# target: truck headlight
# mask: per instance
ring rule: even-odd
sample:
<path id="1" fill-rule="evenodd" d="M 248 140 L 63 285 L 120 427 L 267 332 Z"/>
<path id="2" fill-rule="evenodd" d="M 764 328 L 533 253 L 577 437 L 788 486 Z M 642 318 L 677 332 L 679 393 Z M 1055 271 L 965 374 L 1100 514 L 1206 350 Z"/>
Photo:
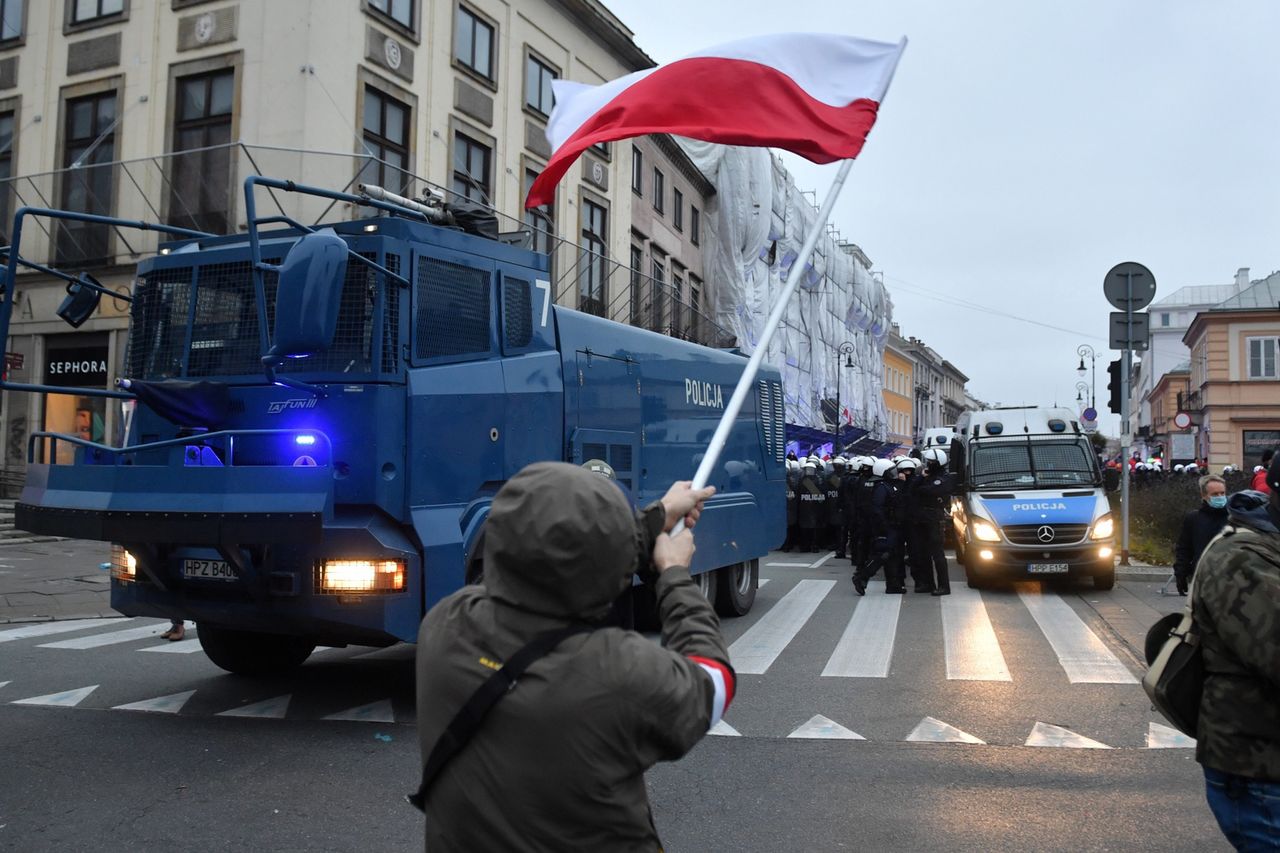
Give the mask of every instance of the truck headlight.
<path id="1" fill-rule="evenodd" d="M 121 546 L 114 543 L 111 547 L 110 572 L 112 578 L 124 582 L 132 582 L 136 580 L 137 570 L 136 558 Z"/>
<path id="2" fill-rule="evenodd" d="M 343 559 L 339 560 L 325 560 L 317 566 L 316 592 L 324 594 L 363 593 L 383 593 L 404 591 L 406 582 L 406 570 L 404 560 L 359 560 Z"/>
<path id="3" fill-rule="evenodd" d="M 979 519 L 973 520 L 973 530 L 975 538 L 981 541 L 996 542 L 1001 540 L 1000 534 L 996 527 L 990 522 Z"/>
<path id="4" fill-rule="evenodd" d="M 1108 513 L 1097 520 L 1094 525 L 1091 535 L 1091 539 L 1098 540 L 1111 538 L 1114 534 L 1114 520 L 1112 515 Z"/>

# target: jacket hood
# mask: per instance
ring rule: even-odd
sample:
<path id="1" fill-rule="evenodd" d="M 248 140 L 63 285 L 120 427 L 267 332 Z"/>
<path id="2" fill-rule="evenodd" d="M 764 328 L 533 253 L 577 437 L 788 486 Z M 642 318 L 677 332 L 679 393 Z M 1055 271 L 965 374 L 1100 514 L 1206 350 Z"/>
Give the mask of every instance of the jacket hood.
<path id="1" fill-rule="evenodd" d="M 1280 534 L 1280 521 L 1274 508 L 1269 507 L 1270 499 L 1266 493 L 1248 490 L 1231 494 L 1228 500 L 1228 509 L 1231 521 L 1265 533 Z"/>
<path id="2" fill-rule="evenodd" d="M 630 583 L 636 566 L 637 530 L 633 510 L 618 486 L 600 475 L 569 464 L 548 462 L 531 464 L 506 483 L 495 496 L 485 527 L 483 584 L 494 598 L 528 611 L 550 616 L 594 619 L 603 616 Z"/>

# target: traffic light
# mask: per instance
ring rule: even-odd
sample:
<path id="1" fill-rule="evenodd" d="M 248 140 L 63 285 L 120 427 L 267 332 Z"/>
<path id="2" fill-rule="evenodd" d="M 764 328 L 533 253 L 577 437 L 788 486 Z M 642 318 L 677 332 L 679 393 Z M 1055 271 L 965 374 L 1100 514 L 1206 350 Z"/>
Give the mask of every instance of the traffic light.
<path id="1" fill-rule="evenodd" d="M 1111 412 L 1117 414 L 1122 414 L 1122 401 L 1121 397 L 1122 387 L 1122 360 L 1115 360 L 1108 364 L 1108 372 L 1110 379 L 1107 386 L 1110 393 L 1108 407 Z"/>

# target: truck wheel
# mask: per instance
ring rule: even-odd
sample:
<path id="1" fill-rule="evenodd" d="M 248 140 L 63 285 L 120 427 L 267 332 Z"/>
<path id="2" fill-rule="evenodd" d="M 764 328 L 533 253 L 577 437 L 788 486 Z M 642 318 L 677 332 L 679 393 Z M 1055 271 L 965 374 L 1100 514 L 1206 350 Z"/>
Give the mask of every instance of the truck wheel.
<path id="1" fill-rule="evenodd" d="M 245 676 L 261 676 L 283 674 L 300 666 L 314 650 L 315 644 L 302 638 L 289 636 L 231 629 L 199 622 L 197 628 L 200 644 L 207 657 L 215 664 L 226 671 Z"/>
<path id="2" fill-rule="evenodd" d="M 727 566 L 717 570 L 715 609 L 722 616 L 742 616 L 749 612 L 754 602 L 758 586 L 759 561 L 755 559 Z"/>
<path id="3" fill-rule="evenodd" d="M 701 573 L 693 575 L 693 579 L 699 590 L 708 601 L 714 603 L 717 595 L 717 571 L 705 571 Z"/>
<path id="4" fill-rule="evenodd" d="M 1116 579 L 1115 567 L 1111 567 L 1098 574 L 1093 575 L 1093 585 L 1095 589 L 1102 591 L 1113 590 Z"/>

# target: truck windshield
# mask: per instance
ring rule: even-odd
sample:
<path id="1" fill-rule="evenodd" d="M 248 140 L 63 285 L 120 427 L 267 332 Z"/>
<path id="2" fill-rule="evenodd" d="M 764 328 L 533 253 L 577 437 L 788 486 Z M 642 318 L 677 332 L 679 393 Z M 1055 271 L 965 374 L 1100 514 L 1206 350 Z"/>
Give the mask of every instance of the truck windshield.
<path id="1" fill-rule="evenodd" d="M 1092 449 L 1086 441 L 1043 440 L 1027 439 L 1015 442 L 1003 443 L 980 443 L 972 450 L 971 477 L 974 488 L 1004 487 L 1026 489 L 1049 488 L 1095 484 L 1097 476 L 1092 459 Z"/>

